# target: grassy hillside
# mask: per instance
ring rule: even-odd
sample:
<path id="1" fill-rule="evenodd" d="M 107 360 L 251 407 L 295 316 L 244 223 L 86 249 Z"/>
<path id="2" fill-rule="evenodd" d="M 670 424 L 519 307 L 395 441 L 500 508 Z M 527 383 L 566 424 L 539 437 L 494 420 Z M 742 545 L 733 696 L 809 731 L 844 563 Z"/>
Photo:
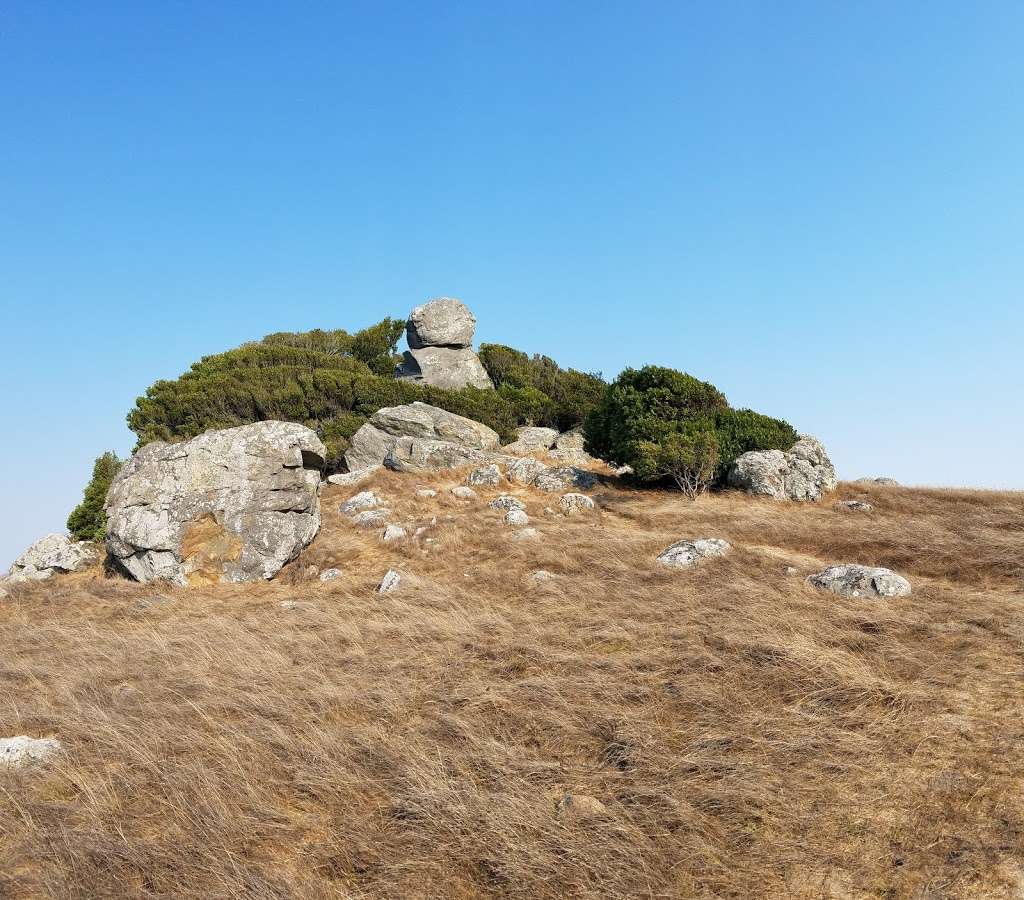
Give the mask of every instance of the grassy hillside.
<path id="1" fill-rule="evenodd" d="M 514 542 L 484 501 L 466 505 L 446 494 L 456 474 L 421 479 L 382 472 L 368 486 L 389 499 L 396 521 L 439 519 L 431 544 L 382 545 L 375 533 L 356 530 L 336 512 L 337 503 L 363 487 L 325 490 L 323 534 L 271 584 L 171 590 L 83 574 L 17 589 L 0 607 L 0 717 L 3 734 L 57 735 L 67 750 L 58 762 L 30 772 L 0 774 L 0 896 L 273 898 L 558 897 L 1012 898 L 1024 893 L 1024 594 L 1024 495 L 844 486 L 836 496 L 869 498 L 876 511 L 864 515 L 722 494 L 691 504 L 677 495 L 598 487 L 601 513 L 569 519 L 544 517 L 548 496 L 521 489 L 542 540 Z M 802 579 L 825 564 L 843 561 L 888 565 L 912 579 L 914 595 L 902 601 L 848 600 L 817 592 Z M 652 560 L 669 542 L 702 535 L 728 538 L 736 550 L 689 572 L 659 570 Z M 600 799 L 608 814 L 576 821 L 555 816 L 555 803 L 568 792 Z M 389 566 L 417 576 L 401 593 L 377 596 L 374 587 Z M 312 571 L 343 568 L 345 577 L 322 585 Z M 541 585 L 526 577 L 541 567 L 560 576 Z M 414 497 L 419 482 L 440 488 L 437 499 Z"/>

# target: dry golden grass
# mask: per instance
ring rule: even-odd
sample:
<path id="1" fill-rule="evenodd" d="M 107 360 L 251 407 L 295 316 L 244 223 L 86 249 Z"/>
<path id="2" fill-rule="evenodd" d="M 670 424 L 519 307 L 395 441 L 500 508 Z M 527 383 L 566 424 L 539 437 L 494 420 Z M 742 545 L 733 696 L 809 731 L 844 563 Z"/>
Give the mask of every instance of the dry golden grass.
<path id="1" fill-rule="evenodd" d="M 17 589 L 0 606 L 0 735 L 58 736 L 66 750 L 53 764 L 0 775 L 0 897 L 407 898 L 527 897 L 1018 898 L 1024 895 L 1024 580 L 1024 496 L 1019 494 L 843 486 L 837 496 L 864 496 L 876 506 L 869 515 L 722 495 L 691 504 L 677 496 L 598 487 L 601 513 L 569 519 L 542 516 L 548 496 L 522 490 L 542 539 L 511 543 L 496 512 L 448 496 L 456 474 L 422 479 L 383 473 L 368 485 L 324 492 L 324 532 L 273 584 L 170 589 L 84 575 Z M 887 564 L 912 579 L 914 595 L 901 601 L 847 600 L 816 592 L 802 578 L 827 562 Z M 366 486 L 389 498 L 396 521 L 438 519 L 432 542 L 389 545 L 341 520 L 336 504 Z M 652 559 L 674 539 L 725 536 L 737 549 L 690 572 L 660 571 Z M 566 792 L 593 796 L 606 804 L 607 817 L 573 822 L 556 818 L 554 805 Z M 415 576 L 400 593 L 377 597 L 373 589 L 389 566 Z M 346 573 L 322 585 L 311 570 L 336 565 Z M 533 586 L 524 577 L 542 567 L 561 577 Z M 441 489 L 436 500 L 414 497 L 417 482 Z"/>

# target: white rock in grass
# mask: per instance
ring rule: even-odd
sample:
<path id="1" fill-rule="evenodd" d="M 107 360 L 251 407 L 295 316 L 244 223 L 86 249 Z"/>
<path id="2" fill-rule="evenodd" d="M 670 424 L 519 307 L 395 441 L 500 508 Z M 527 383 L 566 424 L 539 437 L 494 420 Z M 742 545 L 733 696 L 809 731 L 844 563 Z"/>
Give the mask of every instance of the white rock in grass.
<path id="1" fill-rule="evenodd" d="M 389 570 L 383 578 L 377 589 L 377 594 L 386 594 L 396 591 L 400 587 L 402 580 L 401 574 L 395 570 Z"/>
<path id="2" fill-rule="evenodd" d="M 368 509 L 357 513 L 352 517 L 353 524 L 361 528 L 373 528 L 385 526 L 388 510 L 384 509 Z"/>
<path id="3" fill-rule="evenodd" d="M 27 736 L 16 736 L 0 739 L 0 767 L 15 768 L 20 768 L 31 764 L 44 762 L 62 750 L 60 742 L 55 738 L 34 739 Z"/>
<path id="4" fill-rule="evenodd" d="M 299 601 L 289 600 L 285 600 L 280 603 L 281 608 L 288 611 L 299 611 L 308 610 L 312 608 L 310 604 Z"/>
<path id="5" fill-rule="evenodd" d="M 437 491 L 433 489 L 425 488 L 416 490 L 416 495 L 418 498 L 425 499 L 435 498 L 437 495 Z"/>
<path id="6" fill-rule="evenodd" d="M 576 794 L 566 794 L 558 803 L 556 807 L 556 814 L 559 819 L 566 822 L 581 823 L 606 817 L 610 814 L 608 808 L 599 800 L 591 796 Z"/>
<path id="7" fill-rule="evenodd" d="M 509 533 L 509 539 L 514 540 L 521 540 L 538 538 L 540 535 L 536 528 L 530 527 L 522 527 L 514 530 Z"/>
<path id="8" fill-rule="evenodd" d="M 549 471 L 549 467 L 538 460 L 530 457 L 524 457 L 508 465 L 507 470 L 507 475 L 510 481 L 523 485 L 532 485 L 539 476 Z"/>
<path id="9" fill-rule="evenodd" d="M 507 511 L 504 516 L 504 524 L 514 527 L 524 526 L 529 524 L 529 518 L 526 512 L 520 509 L 512 508 Z"/>
<path id="10" fill-rule="evenodd" d="M 549 582 L 556 580 L 558 576 L 551 572 L 546 570 L 537 570 L 527 575 L 527 580 L 532 583 L 537 584 Z"/>
<path id="11" fill-rule="evenodd" d="M 343 514 L 350 516 L 354 516 L 358 511 L 377 507 L 380 503 L 380 499 L 371 491 L 364 491 L 357 494 L 339 506 L 339 511 Z"/>
<path id="12" fill-rule="evenodd" d="M 330 568 L 325 570 L 320 574 L 319 579 L 322 582 L 329 582 L 340 578 L 343 574 L 341 570 L 337 568 Z"/>
<path id="13" fill-rule="evenodd" d="M 472 488 L 465 486 L 458 486 L 451 489 L 450 493 L 459 500 L 471 500 L 476 499 L 478 495 Z"/>
<path id="14" fill-rule="evenodd" d="M 911 594 L 911 585 L 907 579 L 885 568 L 871 567 L 855 564 L 842 564 L 830 566 L 818 573 L 810 576 L 807 580 L 813 586 L 830 591 L 840 596 L 852 598 L 867 597 L 880 597 L 889 598 L 907 596 Z"/>
<path id="15" fill-rule="evenodd" d="M 361 483 L 383 468 L 380 464 L 365 467 L 351 472 L 334 474 L 330 476 L 326 479 L 329 484 L 339 486 L 352 486 Z"/>
<path id="16" fill-rule="evenodd" d="M 496 498 L 489 503 L 490 508 L 495 510 L 504 511 L 516 510 L 525 511 L 526 507 L 524 503 L 516 497 L 505 494 Z"/>
<path id="17" fill-rule="evenodd" d="M 388 524 L 383 534 L 382 538 L 383 542 L 388 543 L 396 542 L 404 539 L 407 535 L 406 529 L 396 524 Z"/>
<path id="18" fill-rule="evenodd" d="M 561 499 L 560 504 L 564 512 L 569 515 L 579 512 L 584 512 L 594 510 L 596 505 L 592 498 L 583 494 L 577 493 L 567 493 Z"/>
<path id="19" fill-rule="evenodd" d="M 683 540 L 677 542 L 670 546 L 657 557 L 657 564 L 672 568 L 690 568 L 703 558 L 721 556 L 726 554 L 731 549 L 731 545 L 724 540 L 716 538 L 711 539 Z"/>
<path id="20" fill-rule="evenodd" d="M 866 502 L 858 500 L 843 500 L 836 503 L 836 508 L 844 511 L 867 512 L 872 510 L 873 506 Z"/>

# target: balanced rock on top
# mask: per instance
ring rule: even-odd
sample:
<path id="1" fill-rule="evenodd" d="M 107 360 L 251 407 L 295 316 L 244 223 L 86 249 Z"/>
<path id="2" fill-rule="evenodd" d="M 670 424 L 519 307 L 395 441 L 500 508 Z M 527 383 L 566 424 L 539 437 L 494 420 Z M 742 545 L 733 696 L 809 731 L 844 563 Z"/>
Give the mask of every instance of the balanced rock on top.
<path id="1" fill-rule="evenodd" d="M 471 350 L 476 321 L 471 311 L 461 302 L 452 298 L 439 298 L 415 308 L 407 321 L 406 332 L 409 349 L 403 353 L 403 361 L 395 370 L 396 377 L 446 389 L 457 389 L 468 386 L 488 389 L 494 387 L 477 355 Z"/>

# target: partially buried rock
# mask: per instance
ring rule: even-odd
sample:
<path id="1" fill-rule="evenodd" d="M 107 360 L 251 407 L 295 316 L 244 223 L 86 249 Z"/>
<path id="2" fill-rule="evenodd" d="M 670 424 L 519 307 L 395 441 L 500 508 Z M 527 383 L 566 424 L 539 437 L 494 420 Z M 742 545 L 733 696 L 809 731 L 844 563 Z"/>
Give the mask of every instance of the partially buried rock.
<path id="1" fill-rule="evenodd" d="M 821 443 L 812 437 L 803 436 L 787 453 L 779 450 L 753 451 L 742 454 L 730 467 L 727 479 L 729 485 L 755 495 L 766 496 L 781 500 L 817 501 L 826 493 L 835 489 L 837 482 L 835 471 Z"/>
<path id="2" fill-rule="evenodd" d="M 374 492 L 370 491 L 363 491 L 355 495 L 340 505 L 338 510 L 343 514 L 349 516 L 353 516 L 361 510 L 370 509 L 380 505 L 380 500 Z"/>
<path id="3" fill-rule="evenodd" d="M 17 558 L 11 567 L 10 580 L 14 582 L 46 579 L 55 574 L 64 574 L 80 570 L 99 561 L 101 553 L 97 545 L 87 542 L 74 542 L 65 536 L 56 534 L 49 534 L 37 541 Z"/>
<path id="4" fill-rule="evenodd" d="M 856 480 L 856 483 L 872 484 L 882 486 L 899 486 L 899 482 L 897 480 L 890 477 L 864 477 Z"/>
<path id="5" fill-rule="evenodd" d="M 911 595 L 911 585 L 905 578 L 888 569 L 854 564 L 832 565 L 806 579 L 814 586 L 847 598 L 874 597 L 890 598 Z"/>
<path id="6" fill-rule="evenodd" d="M 591 796 L 576 794 L 567 794 L 556 804 L 556 815 L 560 820 L 570 823 L 583 823 L 606 817 L 610 814 L 605 804 Z"/>
<path id="7" fill-rule="evenodd" d="M 490 502 L 489 507 L 494 510 L 507 511 L 514 509 L 525 511 L 526 507 L 522 501 L 512 495 L 503 494 Z"/>
<path id="8" fill-rule="evenodd" d="M 589 489 L 595 485 L 598 480 L 597 476 L 590 472 L 573 466 L 566 466 L 547 469 L 536 477 L 533 482 L 534 486 L 543 491 L 550 492 L 558 492 L 573 488 Z"/>
<path id="9" fill-rule="evenodd" d="M 377 594 L 384 594 L 391 593 L 398 590 L 401 584 L 402 580 L 401 574 L 395 570 L 389 570 L 384 576 L 377 589 Z"/>
<path id="10" fill-rule="evenodd" d="M 319 486 L 325 448 L 313 431 L 296 423 L 268 421 L 206 433 L 179 445 L 156 442 L 145 445 L 124 465 L 112 484 L 106 500 L 108 523 L 107 546 L 111 556 L 137 581 L 164 579 L 180 584 L 251 581 L 271 578 L 313 540 L 320 526 Z"/>
<path id="11" fill-rule="evenodd" d="M 417 489 L 415 493 L 416 497 L 423 499 L 435 498 L 437 495 L 437 490 L 426 488 Z"/>
<path id="12" fill-rule="evenodd" d="M 478 495 L 472 488 L 462 485 L 454 487 L 450 491 L 451 495 L 460 500 L 472 500 L 476 499 Z"/>
<path id="13" fill-rule="evenodd" d="M 352 518 L 352 522 L 356 527 L 365 528 L 371 528 L 382 527 L 387 524 L 386 519 L 389 510 L 383 509 L 370 509 L 358 512 Z"/>
<path id="14" fill-rule="evenodd" d="M 502 476 L 499 467 L 495 464 L 476 468 L 470 472 L 467 478 L 467 484 L 477 486 L 492 486 L 500 484 L 502 480 Z"/>
<path id="15" fill-rule="evenodd" d="M 503 520 L 506 525 L 516 527 L 528 525 L 529 518 L 526 512 L 521 509 L 516 508 L 512 508 L 505 513 Z"/>
<path id="16" fill-rule="evenodd" d="M 62 748 L 60 741 L 53 738 L 35 739 L 24 735 L 0 739 L 0 767 L 18 769 L 32 764 L 45 762 L 58 753 Z"/>
<path id="17" fill-rule="evenodd" d="M 541 535 L 535 527 L 520 527 L 509 532 L 509 538 L 516 541 L 533 539 L 537 538 Z"/>
<path id="18" fill-rule="evenodd" d="M 843 500 L 836 503 L 836 508 L 843 511 L 864 512 L 872 511 L 873 506 L 866 502 L 858 500 Z"/>
<path id="19" fill-rule="evenodd" d="M 561 508 L 566 514 L 571 515 L 577 513 L 590 511 L 594 510 L 596 505 L 593 499 L 583 494 L 577 493 L 568 493 L 563 496 L 560 501 Z"/>
<path id="20" fill-rule="evenodd" d="M 540 475 L 549 471 L 549 467 L 540 461 L 530 457 L 525 457 L 510 463 L 507 467 L 507 475 L 510 481 L 523 485 L 532 485 Z"/>
<path id="21" fill-rule="evenodd" d="M 403 539 L 407 536 L 407 530 L 396 524 L 388 524 L 385 529 L 382 537 L 383 543 L 391 543 L 399 541 Z"/>
<path id="22" fill-rule="evenodd" d="M 531 583 L 537 584 L 549 582 L 557 579 L 558 576 L 551 572 L 546 570 L 536 570 L 527 575 L 527 580 Z"/>
<path id="23" fill-rule="evenodd" d="M 337 568 L 330 568 L 325 570 L 320 574 L 319 579 L 322 582 L 328 582 L 336 580 L 342 576 L 342 571 Z"/>
<path id="24" fill-rule="evenodd" d="M 716 538 L 711 539 L 683 540 L 677 542 L 670 546 L 657 557 L 658 564 L 672 568 L 689 568 L 697 564 L 701 559 L 725 555 L 732 548 L 725 540 Z"/>
<path id="25" fill-rule="evenodd" d="M 355 485 L 366 480 L 382 468 L 382 464 L 378 463 L 352 471 L 332 475 L 327 478 L 329 484 L 340 486 L 348 486 Z"/>

